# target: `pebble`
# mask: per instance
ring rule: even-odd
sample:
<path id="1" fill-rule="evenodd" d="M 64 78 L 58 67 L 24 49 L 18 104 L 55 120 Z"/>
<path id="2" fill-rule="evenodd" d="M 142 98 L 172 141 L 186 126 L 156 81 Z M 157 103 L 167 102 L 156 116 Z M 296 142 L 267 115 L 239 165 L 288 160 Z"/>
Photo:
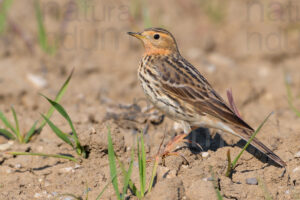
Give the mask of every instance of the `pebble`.
<path id="1" fill-rule="evenodd" d="M 202 152 L 201 155 L 204 159 L 205 158 L 209 156 L 209 153 L 207 152 Z"/>
<path id="2" fill-rule="evenodd" d="M 186 169 L 190 166 L 186 165 L 182 165 L 183 170 L 184 169 Z"/>
<path id="3" fill-rule="evenodd" d="M 0 151 L 5 151 L 9 149 L 13 144 L 15 142 L 11 141 L 8 141 L 8 142 L 4 144 L 0 144 Z"/>
<path id="4" fill-rule="evenodd" d="M 38 146 L 37 149 L 38 152 L 42 152 L 44 148 L 43 146 Z"/>
<path id="5" fill-rule="evenodd" d="M 22 167 L 21 164 L 20 165 L 19 163 L 15 165 L 16 170 L 17 169 L 20 169 Z"/>
<path id="6" fill-rule="evenodd" d="M 27 75 L 27 79 L 35 86 L 38 88 L 42 88 L 46 87 L 48 83 L 47 80 L 40 76 L 29 73 Z"/>
<path id="7" fill-rule="evenodd" d="M 206 177 L 208 178 L 204 178 L 201 180 L 208 181 L 213 181 L 213 178 L 211 177 Z"/>
<path id="8" fill-rule="evenodd" d="M 74 169 L 79 169 L 81 166 L 82 165 L 76 164 L 75 163 Z"/>
<path id="9" fill-rule="evenodd" d="M 256 178 L 247 178 L 246 180 L 246 184 L 251 185 L 258 185 L 258 182 Z"/>
<path id="10" fill-rule="evenodd" d="M 42 197 L 42 194 L 38 193 L 35 193 L 34 196 L 34 198 L 38 198 Z"/>
<path id="11" fill-rule="evenodd" d="M 300 170 L 300 167 L 297 167 L 293 169 L 293 171 L 294 173 Z"/>
<path id="12" fill-rule="evenodd" d="M 270 71 L 267 67 L 261 67 L 258 71 L 258 75 L 261 77 L 267 77 L 269 75 Z"/>
<path id="13" fill-rule="evenodd" d="M 96 131 L 94 127 L 90 127 L 88 131 L 89 131 L 90 134 L 96 134 Z"/>
<path id="14" fill-rule="evenodd" d="M 66 172 L 64 173 L 70 172 L 74 173 L 75 171 L 73 167 L 68 167 L 64 168 L 61 168 L 60 171 L 62 172 Z"/>
<path id="15" fill-rule="evenodd" d="M 290 194 L 290 192 L 291 191 L 287 190 L 286 189 L 285 194 Z"/>
<path id="16" fill-rule="evenodd" d="M 293 156 L 296 158 L 300 158 L 300 151 L 298 152 Z"/>
<path id="17" fill-rule="evenodd" d="M 216 70 L 216 66 L 212 64 L 208 65 L 206 69 L 208 73 L 212 73 L 211 74 L 215 72 Z"/>

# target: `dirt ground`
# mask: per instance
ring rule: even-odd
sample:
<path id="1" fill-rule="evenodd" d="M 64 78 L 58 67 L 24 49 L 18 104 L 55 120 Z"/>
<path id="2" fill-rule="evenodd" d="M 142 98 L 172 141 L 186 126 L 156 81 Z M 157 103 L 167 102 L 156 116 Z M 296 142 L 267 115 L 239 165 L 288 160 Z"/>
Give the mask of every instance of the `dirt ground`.
<path id="1" fill-rule="evenodd" d="M 300 40 L 299 21 L 300 3 L 296 1 L 253 1 L 223 0 L 132 1 L 110 0 L 88 1 L 88 10 L 78 6 L 77 1 L 46 0 L 40 1 L 49 40 L 52 45 L 59 37 L 59 47 L 53 56 L 42 51 L 38 43 L 37 28 L 33 1 L 15 0 L 9 10 L 7 28 L 0 38 L 0 110 L 13 121 L 9 106 L 14 105 L 19 118 L 21 130 L 25 131 L 48 110 L 50 104 L 38 94 L 42 93 L 53 99 L 73 67 L 75 71 L 66 93 L 61 102 L 73 120 L 81 142 L 89 147 L 89 157 L 77 163 L 61 159 L 27 156 L 13 156 L 4 153 L 10 151 L 24 151 L 76 155 L 75 151 L 62 141 L 46 126 L 40 134 L 27 144 L 8 141 L 5 137 L 0 137 L 1 148 L 0 161 L 0 199 L 75 199 L 70 196 L 59 196 L 63 194 L 72 194 L 84 199 L 88 190 L 89 199 L 95 199 L 110 178 L 107 151 L 107 126 L 111 127 L 113 141 L 117 155 L 127 164 L 130 158 L 130 149 L 136 146 L 136 133 L 148 126 L 145 138 L 148 159 L 155 155 L 165 134 L 165 143 L 180 132 L 180 127 L 168 118 L 161 119 L 161 114 L 157 112 L 149 116 L 142 113 L 141 109 L 149 106 L 138 83 L 136 72 L 143 50 L 141 43 L 127 35 L 126 31 L 139 31 L 148 26 L 164 27 L 172 32 L 177 40 L 182 55 L 193 64 L 209 81 L 218 92 L 225 98 L 227 89 L 231 88 L 238 108 L 245 120 L 256 129 L 270 112 L 274 113 L 257 137 L 283 159 L 287 164 L 286 170 L 264 162 L 263 156 L 259 159 L 253 156 L 250 151 L 243 154 L 231 179 L 224 176 L 227 167 L 226 154 L 229 149 L 233 157 L 240 152 L 241 141 L 235 137 L 216 130 L 199 129 L 189 137 L 204 147 L 203 151 L 192 145 L 182 144 L 178 152 L 184 155 L 188 163 L 179 157 L 167 157 L 164 164 L 158 166 L 157 178 L 152 192 L 146 195 L 146 199 L 160 200 L 171 199 L 216 199 L 210 166 L 215 174 L 218 186 L 224 199 L 300 199 L 300 155 L 296 155 L 300 150 L 300 118 L 289 108 L 284 76 L 288 74 L 296 108 L 300 109 Z M 56 112 L 51 118 L 63 131 L 70 131 L 67 123 Z M 102 199 L 117 199 L 111 184 L 103 194 Z M 133 171 L 133 181 L 138 182 L 138 165 L 135 161 Z M 252 185 L 247 183 L 248 178 L 255 178 L 259 183 Z M 153 163 L 149 163 L 147 170 L 149 179 Z M 42 78 L 44 83 L 36 82 L 36 77 Z M 138 199 L 129 193 L 128 199 Z"/>

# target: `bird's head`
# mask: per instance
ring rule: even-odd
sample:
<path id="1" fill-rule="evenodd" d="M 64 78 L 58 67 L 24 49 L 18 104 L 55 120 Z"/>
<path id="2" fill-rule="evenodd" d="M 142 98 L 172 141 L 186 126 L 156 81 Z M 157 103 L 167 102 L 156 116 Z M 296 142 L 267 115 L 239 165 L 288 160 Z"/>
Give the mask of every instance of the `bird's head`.
<path id="1" fill-rule="evenodd" d="M 128 34 L 137 38 L 142 41 L 143 44 L 145 48 L 145 54 L 151 55 L 154 54 L 167 55 L 177 53 L 179 53 L 177 46 L 176 41 L 172 34 L 166 30 L 161 28 L 150 28 L 146 29 L 142 32 L 128 32 Z"/>

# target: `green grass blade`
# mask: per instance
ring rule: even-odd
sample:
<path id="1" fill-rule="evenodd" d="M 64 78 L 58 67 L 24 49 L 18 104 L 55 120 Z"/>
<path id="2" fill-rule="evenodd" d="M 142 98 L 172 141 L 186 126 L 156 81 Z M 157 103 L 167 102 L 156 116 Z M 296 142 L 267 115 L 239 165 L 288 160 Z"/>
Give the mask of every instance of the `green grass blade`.
<path id="1" fill-rule="evenodd" d="M 146 156 L 144 142 L 144 136 L 143 131 L 141 131 L 141 135 L 140 139 L 141 145 L 141 154 L 142 170 L 142 179 L 143 191 L 145 194 L 146 184 Z"/>
<path id="2" fill-rule="evenodd" d="M 108 131 L 108 156 L 109 160 L 110 174 L 112 179 L 113 179 L 112 183 L 113 186 L 118 200 L 121 200 L 121 198 L 118 186 L 118 182 L 117 178 L 115 179 L 114 180 L 113 177 L 117 176 L 117 170 L 115 158 L 115 154 L 112 142 L 111 133 L 109 128 Z"/>
<path id="3" fill-rule="evenodd" d="M 215 177 L 215 175 L 212 169 L 212 166 L 210 166 L 210 172 L 213 180 L 212 183 L 213 181 L 213 186 L 216 193 L 217 197 L 218 200 L 223 200 L 223 198 L 221 194 L 219 189 L 218 188 Z"/>
<path id="4" fill-rule="evenodd" d="M 159 158 L 160 157 L 156 156 L 154 164 L 152 171 L 151 179 L 149 185 L 148 189 L 148 193 L 150 193 L 153 185 L 154 179 L 156 175 L 157 168 L 159 163 Z"/>
<path id="5" fill-rule="evenodd" d="M 47 97 L 43 95 L 42 96 L 47 99 L 50 104 L 67 120 L 70 127 L 71 127 L 73 135 L 72 136 L 73 140 L 74 139 L 76 145 L 75 146 L 77 152 L 80 156 L 84 151 L 84 156 L 85 154 L 84 149 L 81 145 L 78 138 L 77 133 L 74 127 L 71 119 L 65 110 L 60 104 L 53 101 Z"/>
<path id="6" fill-rule="evenodd" d="M 76 0 L 78 7 L 86 14 L 88 10 L 89 7 L 88 4 L 87 0 Z"/>
<path id="7" fill-rule="evenodd" d="M 134 153 L 133 149 L 132 148 L 131 155 L 131 159 L 128 170 L 125 174 L 124 177 L 123 191 L 122 196 L 123 198 L 121 199 L 125 200 L 126 195 L 129 184 L 130 179 L 132 172 L 133 165 Z"/>
<path id="8" fill-rule="evenodd" d="M 116 175 L 112 178 L 111 179 L 107 184 L 106 182 L 106 184 L 100 193 L 97 197 L 96 200 L 100 200 L 100 199 L 104 192 L 107 188 L 109 185 L 109 184 L 113 182 L 117 175 Z"/>
<path id="9" fill-rule="evenodd" d="M 260 187 L 263 191 L 265 199 L 264 197 L 264 199 L 267 200 L 272 200 L 273 199 L 266 185 L 263 181 L 261 181 L 260 177 L 258 180 L 258 183 Z"/>
<path id="10" fill-rule="evenodd" d="M 66 159 L 71 161 L 78 162 L 78 160 L 70 156 L 61 155 L 57 154 L 51 154 L 39 153 L 23 152 L 7 152 L 8 154 L 15 155 L 22 155 L 37 156 L 51 157 L 58 158 Z"/>
<path id="11" fill-rule="evenodd" d="M 55 50 L 56 48 L 49 45 L 48 43 L 46 30 L 44 24 L 42 12 L 40 7 L 40 3 L 39 0 L 35 0 L 34 3 L 35 8 L 35 12 L 38 28 L 38 40 L 41 47 L 46 53 L 53 54 L 55 53 Z"/>
<path id="12" fill-rule="evenodd" d="M 78 139 L 76 131 L 74 127 L 71 119 L 63 107 L 58 103 L 54 101 L 53 101 L 47 97 L 43 95 L 42 96 L 47 99 L 50 104 L 67 120 L 72 130 L 72 132 L 75 138 L 74 138 L 76 141 L 77 143 Z"/>
<path id="13" fill-rule="evenodd" d="M 75 148 L 73 144 L 69 138 L 69 135 L 68 135 L 64 133 L 56 126 L 45 116 L 43 114 L 42 116 L 46 121 L 55 134 L 61 139 L 68 144 L 74 148 Z"/>
<path id="14" fill-rule="evenodd" d="M 290 84 L 287 77 L 286 79 L 285 77 L 285 83 L 287 92 L 288 102 L 290 108 L 299 118 L 300 116 L 300 111 L 298 110 L 297 109 L 294 105 L 293 102 L 293 97 Z"/>
<path id="15" fill-rule="evenodd" d="M 131 190 L 135 196 L 136 196 L 140 199 L 141 197 L 139 193 L 140 193 L 135 185 L 130 178 L 129 181 L 128 185 Z M 117 156 L 116 158 L 120 167 L 122 171 L 123 176 L 125 177 L 127 172 L 126 171 L 124 165 L 119 159 Z"/>
<path id="16" fill-rule="evenodd" d="M 243 153 L 255 137 L 257 133 L 258 133 L 269 118 L 273 113 L 272 111 L 264 120 L 260 125 L 255 131 L 250 138 L 244 147 L 238 155 L 234 160 L 232 163 L 232 169 L 234 169 L 236 165 L 237 162 Z"/>
<path id="17" fill-rule="evenodd" d="M 12 133 L 5 129 L 1 129 L 0 127 L 0 136 L 1 134 L 12 140 L 15 140 L 16 138 Z"/>
<path id="18" fill-rule="evenodd" d="M 151 23 L 150 15 L 148 5 L 146 0 L 141 1 L 144 3 L 142 3 L 143 7 L 143 13 L 142 11 L 143 15 L 144 27 L 150 27 L 152 26 Z"/>
<path id="19" fill-rule="evenodd" d="M 23 142 L 23 138 L 20 132 L 19 123 L 16 112 L 13 106 L 11 106 L 11 111 L 12 111 L 15 123 L 16 127 L 15 125 L 16 135 L 17 137 L 19 142 L 21 143 Z"/>
<path id="20" fill-rule="evenodd" d="M 143 188 L 143 184 L 141 183 L 143 182 L 142 178 L 143 180 L 142 175 L 143 177 L 142 171 L 143 173 L 142 164 L 142 159 L 140 147 L 140 142 L 139 135 L 137 135 L 137 145 L 138 161 L 139 170 L 140 186 L 140 191 L 138 192 L 141 197 L 143 197 L 144 192 Z"/>
<path id="21" fill-rule="evenodd" d="M 0 8 L 0 33 L 1 35 L 4 31 L 6 27 L 7 21 L 7 13 L 9 8 L 10 8 L 13 1 L 14 0 L 3 0 Z"/>
<path id="22" fill-rule="evenodd" d="M 24 139 L 24 143 L 28 143 L 35 132 L 36 126 L 38 122 L 37 120 L 26 134 Z"/>
<path id="23" fill-rule="evenodd" d="M 59 102 L 63 96 L 66 91 L 67 87 L 68 86 L 74 71 L 74 69 L 73 69 L 67 79 L 62 86 L 59 91 L 57 95 L 56 96 L 54 101 L 58 103 L 59 103 Z M 49 119 L 52 115 L 54 111 L 55 110 L 53 106 L 52 105 L 48 111 L 45 116 Z M 46 124 L 46 120 L 43 120 L 38 130 L 41 131 L 42 129 Z"/>
<path id="24" fill-rule="evenodd" d="M 35 8 L 35 12 L 36 18 L 38 25 L 38 35 L 39 43 L 42 48 L 44 51 L 48 51 L 47 38 L 47 37 L 44 25 L 43 20 L 42 14 L 39 2 L 40 1 L 36 0 L 34 2 Z"/>
<path id="25" fill-rule="evenodd" d="M 227 154 L 227 165 L 228 163 L 226 172 L 225 176 L 228 177 L 231 175 L 232 169 L 232 164 L 231 160 L 230 149 L 228 149 Z"/>
<path id="26" fill-rule="evenodd" d="M 17 135 L 16 132 L 16 130 L 15 129 L 5 116 L 0 110 L 0 118 L 6 127 L 10 129 L 15 135 Z"/>

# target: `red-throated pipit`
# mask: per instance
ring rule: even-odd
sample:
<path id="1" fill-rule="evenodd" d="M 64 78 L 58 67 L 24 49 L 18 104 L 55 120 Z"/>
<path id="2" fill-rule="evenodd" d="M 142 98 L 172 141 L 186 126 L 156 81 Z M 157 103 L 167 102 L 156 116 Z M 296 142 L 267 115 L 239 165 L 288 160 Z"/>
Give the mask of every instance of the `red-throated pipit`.
<path id="1" fill-rule="evenodd" d="M 171 33 L 164 29 L 160 28 L 150 28 L 140 32 L 129 32 L 128 34 L 141 40 L 145 48 L 145 53 L 140 63 L 138 70 L 138 76 L 144 91 L 147 97 L 154 105 L 157 108 L 171 118 L 179 122 L 183 125 L 184 133 L 187 134 L 191 131 L 191 127 L 199 127 L 216 128 L 240 137 L 245 140 L 249 140 L 254 130 L 245 122 L 239 117 L 234 112 L 195 67 L 182 57 L 178 49 L 175 39 Z M 251 144 L 271 159 L 282 167 L 286 166 L 285 162 L 281 159 L 262 143 L 258 140 L 255 137 Z"/>

